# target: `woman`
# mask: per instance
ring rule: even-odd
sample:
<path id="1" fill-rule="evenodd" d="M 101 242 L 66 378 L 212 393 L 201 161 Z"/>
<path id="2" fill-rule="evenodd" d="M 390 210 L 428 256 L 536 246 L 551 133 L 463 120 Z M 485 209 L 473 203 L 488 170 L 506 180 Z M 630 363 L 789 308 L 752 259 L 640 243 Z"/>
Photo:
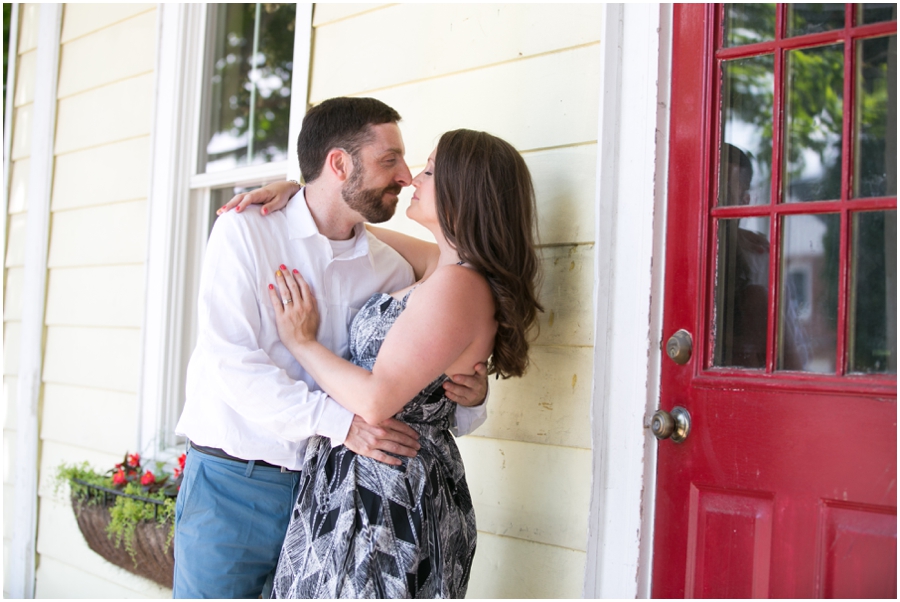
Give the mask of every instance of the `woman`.
<path id="1" fill-rule="evenodd" d="M 414 267 L 419 282 L 406 290 L 373 295 L 352 322 L 350 343 L 352 363 L 338 357 L 315 341 L 318 318 L 315 299 L 297 271 L 276 274 L 276 284 L 269 287 L 281 340 L 321 387 L 345 407 L 374 425 L 393 415 L 420 432 L 421 451 L 398 468 L 371 460 L 318 436 L 309 442 L 298 498 L 280 558 L 273 591 L 274 597 L 465 597 L 475 545 L 475 518 L 459 453 L 449 430 L 454 404 L 444 397 L 441 386 L 448 375 L 487 360 L 489 373 L 505 377 L 522 376 L 528 363 L 528 334 L 541 307 L 536 298 L 535 283 L 538 267 L 532 236 L 535 212 L 533 186 L 524 160 L 510 144 L 483 132 L 460 130 L 444 133 L 422 172 L 411 183 L 416 188 L 407 215 L 433 232 L 437 247 L 408 242 L 397 246 Z M 402 406 L 396 399 L 411 399 Z"/>

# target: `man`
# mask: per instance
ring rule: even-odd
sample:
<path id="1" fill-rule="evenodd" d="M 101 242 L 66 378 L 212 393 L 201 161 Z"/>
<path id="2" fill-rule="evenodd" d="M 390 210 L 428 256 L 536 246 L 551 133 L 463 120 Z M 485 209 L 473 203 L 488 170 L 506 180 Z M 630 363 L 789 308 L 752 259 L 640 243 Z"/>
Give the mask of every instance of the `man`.
<path id="1" fill-rule="evenodd" d="M 321 103 L 306 114 L 298 141 L 299 164 L 306 183 L 283 211 L 264 217 L 256 209 L 220 216 L 210 236 L 200 281 L 198 342 L 188 368 L 186 405 L 176 430 L 191 441 L 176 510 L 174 597 L 256 598 L 274 571 L 291 512 L 308 437 L 319 434 L 358 453 L 394 465 L 402 463 L 392 455 L 415 456 L 418 434 L 408 426 L 393 419 L 374 427 L 346 410 L 320 390 L 280 342 L 267 289 L 278 266 L 296 265 L 316 295 L 321 319 L 318 340 L 340 356 L 348 357 L 348 328 L 353 315 L 373 293 L 396 291 L 413 283 L 412 269 L 396 252 L 367 233 L 362 221 L 384 221 L 393 215 L 401 188 L 411 183 L 396 111 L 379 101 L 365 98 L 336 98 Z M 456 399 L 469 406 L 482 403 L 486 390 L 485 370 L 480 366 L 475 377 L 457 377 Z M 482 423 L 486 414 L 482 406 L 457 411 L 457 431 L 464 434 Z"/>

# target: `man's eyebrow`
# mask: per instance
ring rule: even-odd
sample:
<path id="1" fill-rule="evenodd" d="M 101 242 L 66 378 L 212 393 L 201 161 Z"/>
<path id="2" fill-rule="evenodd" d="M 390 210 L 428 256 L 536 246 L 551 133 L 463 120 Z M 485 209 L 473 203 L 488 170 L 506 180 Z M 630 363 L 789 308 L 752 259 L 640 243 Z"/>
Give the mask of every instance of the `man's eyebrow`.
<path id="1" fill-rule="evenodd" d="M 404 154 L 403 150 L 399 148 L 389 148 L 384 150 L 379 154 L 382 156 L 393 153 L 394 154 L 400 155 L 402 157 Z"/>

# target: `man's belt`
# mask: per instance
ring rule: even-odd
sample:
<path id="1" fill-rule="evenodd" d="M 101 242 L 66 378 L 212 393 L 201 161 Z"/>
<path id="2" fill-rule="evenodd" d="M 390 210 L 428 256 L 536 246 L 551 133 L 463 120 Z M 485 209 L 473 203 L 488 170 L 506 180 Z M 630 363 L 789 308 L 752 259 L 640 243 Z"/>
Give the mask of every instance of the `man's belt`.
<path id="1" fill-rule="evenodd" d="M 248 460 L 242 459 L 231 455 L 219 448 L 200 446 L 191 441 L 189 443 L 191 448 L 201 453 L 215 457 L 234 461 L 246 464 L 249 464 Z M 281 466 L 275 465 L 262 460 L 255 460 L 254 463 L 257 466 L 261 466 L 279 469 L 283 472 L 297 472 Z"/>

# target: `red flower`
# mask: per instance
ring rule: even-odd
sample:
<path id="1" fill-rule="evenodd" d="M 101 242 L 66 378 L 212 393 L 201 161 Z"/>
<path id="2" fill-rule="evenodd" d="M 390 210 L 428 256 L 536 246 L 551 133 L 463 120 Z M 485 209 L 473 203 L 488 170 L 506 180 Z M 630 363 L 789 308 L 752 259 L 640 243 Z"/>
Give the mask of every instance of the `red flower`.
<path id="1" fill-rule="evenodd" d="M 182 472 L 184 469 L 186 459 L 186 455 L 184 452 L 178 459 L 178 465 Z"/>
<path id="2" fill-rule="evenodd" d="M 154 483 L 156 478 L 151 471 L 147 471 L 140 479 L 141 484 L 146 486 Z"/>
<path id="3" fill-rule="evenodd" d="M 127 465 L 130 467 L 136 468 L 140 466 L 140 453 L 135 453 L 133 454 L 127 454 Z"/>
<path id="4" fill-rule="evenodd" d="M 181 474 L 182 470 L 182 469 L 176 466 L 173 470 L 173 477 L 177 479 Z"/>
<path id="5" fill-rule="evenodd" d="M 113 476 L 113 483 L 116 485 L 124 485 L 127 480 L 124 471 L 120 468 Z"/>

